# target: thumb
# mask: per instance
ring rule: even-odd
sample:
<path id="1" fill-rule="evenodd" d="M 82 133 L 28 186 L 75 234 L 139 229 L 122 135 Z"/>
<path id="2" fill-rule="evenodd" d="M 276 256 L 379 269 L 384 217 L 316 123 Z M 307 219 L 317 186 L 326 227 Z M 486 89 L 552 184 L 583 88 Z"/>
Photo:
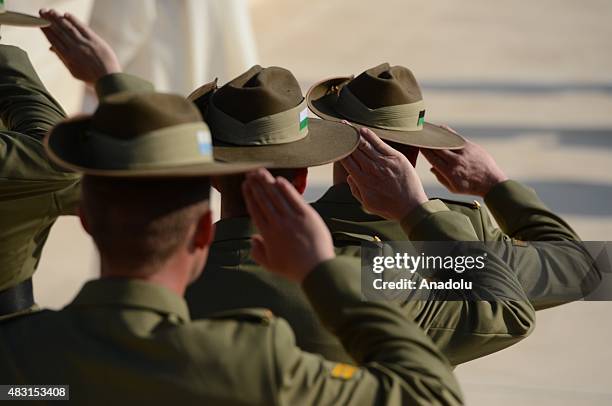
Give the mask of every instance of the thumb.
<path id="1" fill-rule="evenodd" d="M 269 269 L 268 265 L 269 261 L 265 244 L 265 241 L 261 235 L 256 234 L 251 237 L 251 256 L 255 262 L 256 262 L 266 269 Z"/>

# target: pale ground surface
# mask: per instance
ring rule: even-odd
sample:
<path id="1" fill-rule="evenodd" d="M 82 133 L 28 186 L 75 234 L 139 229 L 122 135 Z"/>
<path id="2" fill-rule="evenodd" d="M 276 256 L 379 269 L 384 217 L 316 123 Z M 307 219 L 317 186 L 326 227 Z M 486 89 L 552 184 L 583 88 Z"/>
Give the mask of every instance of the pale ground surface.
<path id="1" fill-rule="evenodd" d="M 316 80 L 329 76 L 358 73 L 383 61 L 410 66 L 422 83 L 430 121 L 449 124 L 490 150 L 510 176 L 535 186 L 545 200 L 576 228 L 585 240 L 609 240 L 612 233 L 612 117 L 612 3 L 606 0 L 551 0 L 499 2 L 492 3 L 484 0 L 421 2 L 398 0 L 361 1 L 353 0 L 253 0 L 253 15 L 262 66 L 277 65 L 292 69 L 305 89 Z M 580 303 L 538 313 L 537 329 L 531 337 L 516 346 L 456 369 L 470 405 L 612 405 L 612 346 L 612 328 L 608 312 L 612 312 L 612 303 Z M 37 296 L 42 304 L 58 308 L 72 298 L 84 279 L 94 276 L 97 262 L 91 242 L 82 232 L 76 219 L 61 219 L 54 228 L 36 278 Z M 80 93 L 76 84 L 69 80 L 59 63 L 47 55 L 41 35 L 3 28 L 3 42 L 21 43 L 30 51 L 43 79 L 71 113 L 75 111 Z M 84 16 L 88 1 L 26 1 L 11 3 L 29 11 L 49 3 Z M 330 167 L 312 169 L 308 198 L 318 198 L 330 180 Z M 423 161 L 417 168 L 432 195 L 443 193 Z"/>

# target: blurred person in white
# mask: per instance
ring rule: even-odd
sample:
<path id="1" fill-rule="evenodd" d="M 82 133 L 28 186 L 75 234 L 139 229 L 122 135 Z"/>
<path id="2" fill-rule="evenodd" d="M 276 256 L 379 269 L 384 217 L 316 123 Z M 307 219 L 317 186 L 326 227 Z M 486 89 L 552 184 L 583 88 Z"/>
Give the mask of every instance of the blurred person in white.
<path id="1" fill-rule="evenodd" d="M 216 77 L 224 81 L 236 76 L 258 62 L 247 0 L 94 0 L 90 21 L 91 28 L 107 41 L 117 55 L 124 72 L 136 75 L 153 83 L 157 91 L 188 95 L 195 87 Z M 97 103 L 93 90 L 88 88 L 83 103 L 83 111 L 92 111 Z"/>

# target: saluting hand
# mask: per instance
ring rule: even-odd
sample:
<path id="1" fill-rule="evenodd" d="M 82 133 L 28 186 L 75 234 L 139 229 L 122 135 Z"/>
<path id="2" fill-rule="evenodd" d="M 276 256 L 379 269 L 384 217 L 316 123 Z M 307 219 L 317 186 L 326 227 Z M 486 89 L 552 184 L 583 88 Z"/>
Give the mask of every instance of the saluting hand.
<path id="1" fill-rule="evenodd" d="M 341 161 L 349 176 L 347 180 L 353 194 L 361 203 L 365 209 L 369 212 L 391 220 L 400 221 L 414 209 L 428 200 L 419 177 L 415 169 L 405 156 L 382 141 L 374 132 L 366 128 L 360 128 L 361 139 L 358 148 L 348 157 Z"/>
<path id="2" fill-rule="evenodd" d="M 335 255 L 331 236 L 324 222 L 314 209 L 304 202 L 303 198 L 286 179 L 280 177 L 274 178 L 266 169 L 260 169 L 247 175 L 247 179 L 243 184 L 243 192 L 248 210 L 260 234 L 252 236 L 252 258 L 266 269 L 300 283 L 319 264 L 334 257 Z"/>
<path id="3" fill-rule="evenodd" d="M 442 184 L 450 191 L 454 193 L 473 195 L 483 197 L 490 191 L 492 187 L 508 179 L 491 155 L 478 144 L 466 140 L 466 146 L 459 150 L 435 150 L 421 149 L 422 153 L 432 165 L 431 171 Z M 441 126 L 450 131 L 457 133 L 447 126 Z"/>
<path id="4" fill-rule="evenodd" d="M 85 24 L 80 21 L 74 16 L 68 13 L 61 15 L 54 10 L 41 9 L 39 13 L 41 17 L 47 19 L 51 24 L 47 27 L 41 28 L 44 34 L 51 44 L 51 49 L 61 60 L 74 77 L 87 83 L 93 84 L 102 77 L 108 74 L 120 72 L 121 68 L 117 58 L 111 47 L 99 36 Z"/>

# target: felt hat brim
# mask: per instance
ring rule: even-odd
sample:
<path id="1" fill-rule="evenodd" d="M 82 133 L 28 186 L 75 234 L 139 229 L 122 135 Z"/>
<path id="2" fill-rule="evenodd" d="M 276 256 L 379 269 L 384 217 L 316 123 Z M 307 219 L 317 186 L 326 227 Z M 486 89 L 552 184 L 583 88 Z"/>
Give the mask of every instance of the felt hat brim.
<path id="1" fill-rule="evenodd" d="M 157 178 L 174 177 L 201 177 L 226 175 L 242 173 L 258 168 L 269 166 L 266 162 L 256 161 L 237 163 L 231 163 L 215 161 L 184 165 L 162 165 L 143 168 L 125 168 L 113 167 L 112 161 L 101 165 L 99 163 L 102 159 L 96 156 L 96 152 L 88 147 L 86 132 L 91 128 L 91 116 L 85 116 L 80 118 L 72 119 L 59 124 L 45 137 L 45 147 L 51 160 L 60 166 L 76 172 L 97 176 L 122 177 L 153 177 Z"/>
<path id="2" fill-rule="evenodd" d="M 310 118 L 308 128 L 308 135 L 300 140 L 283 144 L 248 146 L 235 145 L 216 141 L 213 133 L 213 153 L 216 159 L 228 162 L 269 162 L 266 168 L 303 168 L 322 165 L 340 160 L 351 154 L 357 147 L 359 143 L 359 134 L 353 127 L 344 124 Z"/>
<path id="3" fill-rule="evenodd" d="M 36 16 L 15 12 L 10 11 L 6 11 L 0 14 L 0 25 L 16 26 L 25 27 L 45 27 L 50 25 L 50 22 L 42 18 Z"/>
<path id="4" fill-rule="evenodd" d="M 308 106 L 313 113 L 322 119 L 337 122 L 344 120 L 348 121 L 357 126 L 369 128 L 377 134 L 382 139 L 389 141 L 411 146 L 428 149 L 462 149 L 465 145 L 465 140 L 460 136 L 452 132 L 432 124 L 425 122 L 422 130 L 416 131 L 403 131 L 382 129 L 351 121 L 338 112 L 335 107 L 338 97 L 336 92 L 331 90 L 334 88 L 340 88 L 348 83 L 353 77 L 335 77 L 320 81 L 312 86 L 306 95 Z"/>

